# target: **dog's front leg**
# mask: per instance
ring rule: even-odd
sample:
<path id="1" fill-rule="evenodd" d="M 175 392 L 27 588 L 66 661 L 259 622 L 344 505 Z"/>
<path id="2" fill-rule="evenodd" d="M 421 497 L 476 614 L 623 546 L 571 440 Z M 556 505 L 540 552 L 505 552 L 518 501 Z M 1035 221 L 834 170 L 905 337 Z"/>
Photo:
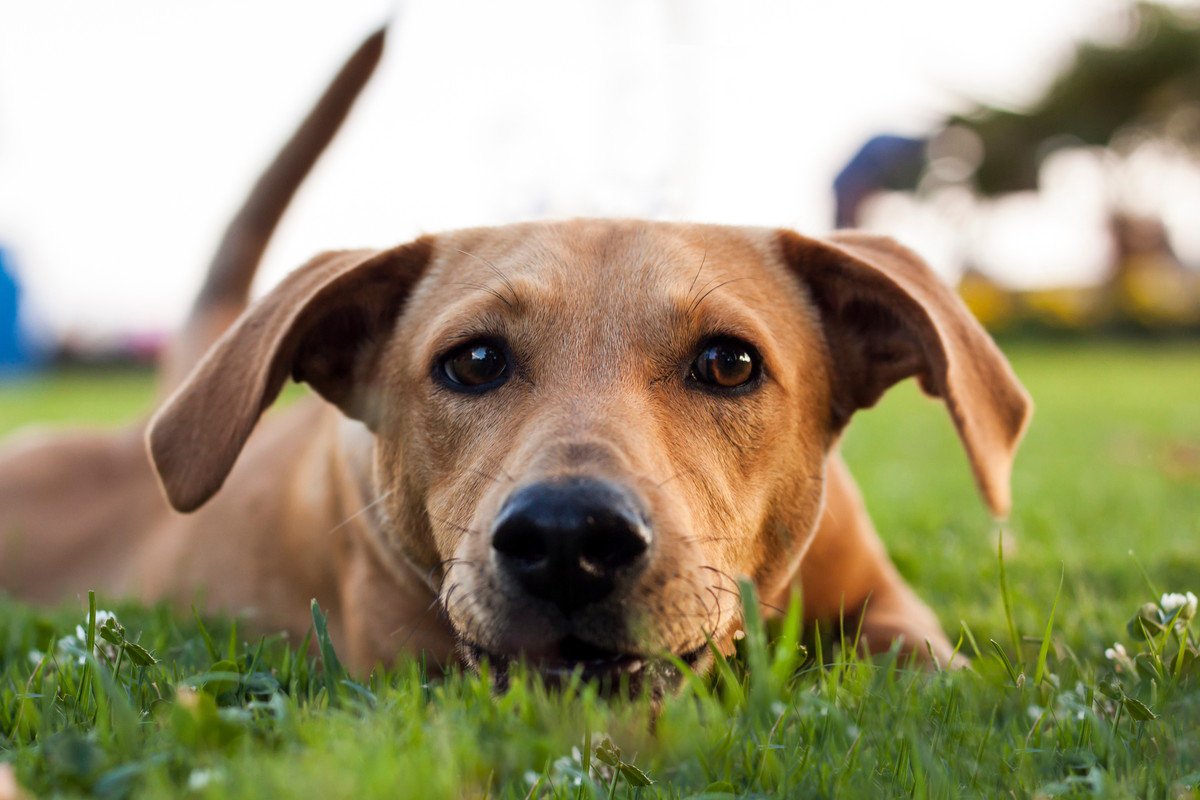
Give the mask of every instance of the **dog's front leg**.
<path id="1" fill-rule="evenodd" d="M 801 564 L 799 582 L 802 589 L 805 615 L 809 621 L 847 619 L 847 636 L 852 636 L 861 614 L 861 650 L 874 653 L 885 652 L 898 640 L 902 651 L 925 661 L 931 656 L 943 667 L 951 663 L 953 650 L 936 616 L 904 580 L 890 559 L 869 517 L 855 482 L 840 455 L 836 453 L 829 459 L 825 507 L 812 543 Z"/>

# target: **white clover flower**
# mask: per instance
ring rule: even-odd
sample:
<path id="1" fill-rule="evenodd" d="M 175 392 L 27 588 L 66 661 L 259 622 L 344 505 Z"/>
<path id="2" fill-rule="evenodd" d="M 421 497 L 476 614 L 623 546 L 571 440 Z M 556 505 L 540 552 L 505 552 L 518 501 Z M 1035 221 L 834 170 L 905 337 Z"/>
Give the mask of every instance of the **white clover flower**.
<path id="1" fill-rule="evenodd" d="M 1134 666 L 1133 661 L 1122 644 L 1118 642 L 1114 642 L 1113 646 L 1105 650 L 1104 654 L 1106 658 L 1114 663 L 1114 668 L 1116 672 L 1134 671 Z"/>
<path id="2" fill-rule="evenodd" d="M 1057 715 L 1067 718 L 1072 718 L 1078 721 L 1085 718 L 1087 706 L 1087 687 L 1081 682 L 1077 682 L 1073 689 L 1061 692 L 1055 696 L 1055 706 Z"/>
<path id="3" fill-rule="evenodd" d="M 79 664 L 83 664 L 87 640 L 87 630 L 85 625 L 76 625 L 74 635 L 60 638 L 56 647 L 56 653 L 59 658 L 68 658 L 74 656 Z M 97 632 L 94 644 L 94 655 L 112 661 L 116 659 L 118 650 L 116 646 L 102 639 Z M 106 610 L 96 610 L 96 631 L 100 629 L 104 623 L 110 620 L 115 624 L 119 624 L 116 614 Z"/>
<path id="4" fill-rule="evenodd" d="M 188 790 L 197 792 L 202 790 L 208 786 L 211 782 L 223 780 L 224 775 L 220 769 L 214 769 L 201 768 L 192 770 L 189 775 L 187 783 Z"/>
<path id="5" fill-rule="evenodd" d="M 31 664 L 35 666 L 39 665 L 46 657 L 42 651 L 35 649 L 28 652 L 28 659 Z"/>
<path id="6" fill-rule="evenodd" d="M 1168 618 L 1174 616 L 1177 611 L 1179 612 L 1178 621 L 1189 621 L 1195 617 L 1197 611 L 1198 601 L 1197 597 L 1193 592 L 1189 591 L 1185 593 L 1169 593 L 1163 594 L 1160 600 L 1160 607 Z"/>
<path id="7" fill-rule="evenodd" d="M 1193 592 L 1189 591 L 1185 593 L 1164 593 L 1160 599 L 1159 606 L 1163 625 L 1173 620 L 1173 627 L 1175 631 L 1181 633 L 1185 631 L 1189 623 L 1196 615 L 1198 602 L 1196 596 Z"/>

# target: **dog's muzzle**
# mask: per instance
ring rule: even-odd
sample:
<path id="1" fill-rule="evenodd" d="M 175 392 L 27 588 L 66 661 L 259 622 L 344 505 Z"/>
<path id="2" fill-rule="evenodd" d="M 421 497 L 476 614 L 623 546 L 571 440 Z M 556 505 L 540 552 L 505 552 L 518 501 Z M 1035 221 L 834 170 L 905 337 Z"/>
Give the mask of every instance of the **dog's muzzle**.
<path id="1" fill-rule="evenodd" d="M 495 575 L 506 585 L 504 594 L 514 597 L 507 613 L 520 616 L 503 621 L 507 628 L 524 629 L 521 636 L 494 640 L 486 647 L 466 635 L 459 641 L 459 652 L 466 666 L 477 667 L 486 660 L 497 680 L 506 682 L 512 665 L 520 661 L 534 669 L 543 679 L 556 684 L 573 675 L 599 684 L 603 692 L 623 687 L 635 693 L 645 689 L 659 697 L 682 678 L 673 660 L 696 669 L 707 656 L 707 644 L 683 652 L 659 653 L 654 636 L 646 637 L 645 646 L 631 646 L 631 628 L 646 622 L 630 619 L 631 599 L 651 565 L 656 545 L 652 528 L 635 495 L 615 482 L 578 476 L 529 484 L 514 491 L 501 506 L 491 530 L 491 560 Z M 534 631 L 528 626 L 546 626 Z"/>

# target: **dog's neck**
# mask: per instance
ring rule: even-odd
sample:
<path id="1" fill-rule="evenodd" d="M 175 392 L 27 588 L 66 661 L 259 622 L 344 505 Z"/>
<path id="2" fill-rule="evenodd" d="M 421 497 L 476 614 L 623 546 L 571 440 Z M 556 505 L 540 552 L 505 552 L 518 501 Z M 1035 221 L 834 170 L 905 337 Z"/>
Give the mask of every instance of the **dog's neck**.
<path id="1" fill-rule="evenodd" d="M 374 557 L 393 580 L 407 587 L 422 587 L 428 591 L 430 601 L 437 597 L 436 578 L 409 561 L 392 542 L 388 534 L 393 524 L 387 515 L 385 489 L 380 489 L 373 473 L 375 442 L 374 434 L 361 422 L 342 417 L 339 422 L 337 435 L 341 472 L 345 477 L 345 485 L 340 487 L 341 503 L 347 518 L 355 523 Z"/>
<path id="2" fill-rule="evenodd" d="M 338 506 L 343 512 L 348 525 L 361 533 L 363 539 L 381 568 L 398 583 L 428 588 L 431 600 L 437 596 L 437 585 L 432 583 L 434 577 L 425 575 L 405 558 L 389 540 L 388 532 L 392 525 L 386 509 L 386 489 L 380 488 L 374 476 L 374 434 L 360 422 L 341 416 L 337 426 L 336 468 L 334 474 L 342 476 L 341 485 L 336 487 Z"/>
<path id="3" fill-rule="evenodd" d="M 385 496 L 373 476 L 375 440 L 368 427 L 342 417 L 338 423 L 335 471 L 338 479 L 335 491 L 346 530 L 341 531 L 353 541 L 350 548 L 352 563 L 343 571 L 348 581 L 341 589 L 342 611 L 348 620 L 372 620 L 371 629 L 359 631 L 355 640 L 361 651 L 351 654 L 354 662 L 367 665 L 390 660 L 400 651 L 425 651 L 432 661 L 446 665 L 454 659 L 454 635 L 441 614 L 438 604 L 438 576 L 413 563 L 396 544 L 393 526 L 386 509 Z"/>

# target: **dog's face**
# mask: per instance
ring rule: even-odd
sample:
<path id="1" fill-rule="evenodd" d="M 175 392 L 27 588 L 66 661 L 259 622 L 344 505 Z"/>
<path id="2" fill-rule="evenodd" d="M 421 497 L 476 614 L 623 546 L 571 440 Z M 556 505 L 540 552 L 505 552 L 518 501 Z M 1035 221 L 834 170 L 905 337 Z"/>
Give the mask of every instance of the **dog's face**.
<path id="1" fill-rule="evenodd" d="M 710 641 L 726 645 L 740 616 L 737 578 L 745 576 L 772 595 L 794 574 L 820 513 L 825 459 L 848 417 L 902 377 L 917 375 L 928 392 L 946 399 L 988 501 L 1000 512 L 1007 503 L 1007 468 L 1024 416 L 1023 395 L 999 353 L 952 295 L 910 254 L 877 239 L 851 237 L 835 245 L 776 231 L 636 222 L 576 221 L 457 232 L 381 253 L 340 253 L 317 260 L 298 272 L 247 314 L 154 420 L 150 449 L 176 507 L 192 509 L 217 490 L 255 420 L 289 374 L 308 383 L 375 433 L 375 478 L 386 522 L 379 534 L 386 544 L 431 578 L 469 661 L 526 656 L 549 672 L 578 667 L 597 677 L 638 671 L 650 656 L 669 653 L 696 664 Z M 198 428 L 208 428 L 212 443 L 188 450 Z"/>
<path id="2" fill-rule="evenodd" d="M 709 640 L 726 638 L 740 611 L 736 575 L 775 583 L 804 548 L 820 505 L 823 461 L 830 442 L 828 360 L 815 309 L 760 236 L 690 227 L 596 222 L 458 234 L 444 238 L 379 359 L 376 475 L 387 500 L 395 543 L 424 571 L 438 576 L 442 600 L 469 657 L 488 656 L 494 662 L 520 652 L 549 666 L 584 658 L 618 667 L 635 665 L 644 656 L 665 652 L 695 659 Z"/>

